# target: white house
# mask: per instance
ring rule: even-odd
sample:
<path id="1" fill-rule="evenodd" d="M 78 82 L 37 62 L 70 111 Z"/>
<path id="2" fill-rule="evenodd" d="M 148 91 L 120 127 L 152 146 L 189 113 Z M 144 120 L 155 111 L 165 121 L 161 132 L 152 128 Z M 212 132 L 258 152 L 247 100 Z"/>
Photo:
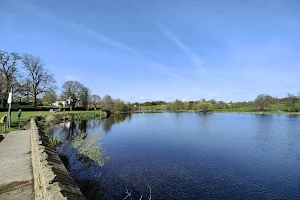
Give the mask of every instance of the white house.
<path id="1" fill-rule="evenodd" d="M 56 101 L 55 103 L 51 104 L 56 107 L 60 107 L 59 104 L 62 104 L 63 107 L 66 107 L 72 103 L 73 100 L 70 96 L 67 100 L 61 101 Z M 76 107 L 80 107 L 81 106 L 79 98 L 76 102 L 75 108 Z"/>
<path id="2" fill-rule="evenodd" d="M 56 101 L 56 102 L 52 104 L 52 105 L 56 107 L 60 107 L 60 105 L 61 103 L 63 107 L 67 107 L 65 106 L 69 104 L 68 103 L 67 101 Z"/>

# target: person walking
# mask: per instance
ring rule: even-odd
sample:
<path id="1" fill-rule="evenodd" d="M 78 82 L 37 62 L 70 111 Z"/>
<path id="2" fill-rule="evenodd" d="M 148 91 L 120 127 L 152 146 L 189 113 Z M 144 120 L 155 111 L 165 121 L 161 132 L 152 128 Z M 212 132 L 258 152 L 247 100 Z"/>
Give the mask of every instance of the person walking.
<path id="1" fill-rule="evenodd" d="M 23 110 L 19 109 L 18 114 L 18 121 L 21 117 L 22 111 Z"/>

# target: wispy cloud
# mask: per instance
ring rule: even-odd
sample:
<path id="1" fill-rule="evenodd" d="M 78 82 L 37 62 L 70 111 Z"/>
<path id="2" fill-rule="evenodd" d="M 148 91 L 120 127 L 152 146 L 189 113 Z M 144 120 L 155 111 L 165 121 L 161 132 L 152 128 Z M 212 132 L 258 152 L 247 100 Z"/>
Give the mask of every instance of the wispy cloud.
<path id="1" fill-rule="evenodd" d="M 64 78 L 66 82 L 67 81 L 72 81 L 76 80 L 76 77 L 72 74 L 66 74 Z"/>
<path id="2" fill-rule="evenodd" d="M 165 65 L 161 64 L 151 61 L 151 63 L 150 63 L 152 68 L 157 71 L 169 76 L 170 77 L 176 78 L 177 79 L 181 81 L 186 80 L 184 77 L 176 73 L 169 69 L 170 68 Z"/>
<path id="3" fill-rule="evenodd" d="M 105 43 L 114 47 L 125 50 L 132 53 L 138 54 L 140 53 L 136 51 L 129 46 L 106 36 L 82 24 L 60 17 L 56 16 L 37 7 L 29 4 L 22 4 L 22 6 L 26 9 L 35 13 L 42 17 L 43 19 L 48 21 L 54 24 L 61 26 L 65 28 L 68 28 L 80 33 L 91 37 L 95 39 L 100 42 Z"/>
<path id="4" fill-rule="evenodd" d="M 206 70 L 201 59 L 192 51 L 177 38 L 172 32 L 161 23 L 159 22 L 156 23 L 156 24 L 164 35 L 169 39 L 173 41 L 180 49 L 182 49 L 189 58 L 195 65 L 197 67 L 197 71 L 202 74 L 206 73 Z"/>
<path id="5" fill-rule="evenodd" d="M 79 23 L 60 17 L 58 17 L 37 7 L 27 3 L 25 5 L 23 2 L 22 7 L 40 16 L 44 19 L 54 24 L 61 26 L 65 28 L 71 29 L 77 32 L 88 36 L 98 41 L 98 42 L 105 43 L 111 46 L 134 54 L 138 56 L 143 58 L 148 61 L 148 66 L 152 68 L 153 70 L 158 71 L 166 75 L 180 80 L 184 80 L 184 78 L 178 74 L 174 72 L 167 66 L 157 62 L 151 59 L 144 55 L 140 52 L 127 45 L 112 38 L 108 37 L 89 27 Z"/>
<path id="6" fill-rule="evenodd" d="M 151 100 L 151 98 L 144 96 L 140 96 L 139 99 L 142 100 Z"/>

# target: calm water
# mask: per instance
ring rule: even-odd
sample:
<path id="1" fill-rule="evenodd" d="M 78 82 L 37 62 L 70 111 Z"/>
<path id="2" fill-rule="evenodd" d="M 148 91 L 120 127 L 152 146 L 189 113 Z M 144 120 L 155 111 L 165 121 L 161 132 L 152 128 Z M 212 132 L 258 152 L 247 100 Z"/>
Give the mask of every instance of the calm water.
<path id="1" fill-rule="evenodd" d="M 86 138 L 101 135 L 102 150 L 105 156 L 110 156 L 109 160 L 105 162 L 104 167 L 98 168 L 92 166 L 85 167 L 85 161 L 78 161 L 78 157 L 71 155 L 71 170 L 76 171 L 72 176 L 85 194 L 91 199 L 123 199 L 127 196 L 124 192 L 126 188 L 131 191 L 134 199 L 143 194 L 145 198 L 149 196 L 149 185 L 152 192 L 152 199 L 185 199 L 189 200 L 196 199 L 300 199 L 300 116 L 278 115 L 230 114 L 164 113 L 157 114 L 136 114 L 124 116 L 113 116 L 108 119 L 83 121 L 57 125 L 54 129 L 54 136 L 64 141 L 70 140 L 81 132 L 87 132 Z M 71 147 L 69 142 L 60 147 L 59 151 L 71 152 Z"/>

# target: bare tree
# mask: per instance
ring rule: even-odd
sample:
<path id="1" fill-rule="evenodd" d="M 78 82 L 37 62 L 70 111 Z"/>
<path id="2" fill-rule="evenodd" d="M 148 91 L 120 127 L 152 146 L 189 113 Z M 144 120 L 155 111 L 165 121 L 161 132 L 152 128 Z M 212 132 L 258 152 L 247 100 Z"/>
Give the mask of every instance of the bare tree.
<path id="1" fill-rule="evenodd" d="M 32 90 L 31 87 L 31 83 L 29 79 L 24 79 L 19 82 L 18 83 L 17 90 L 14 91 L 15 96 L 19 97 L 20 99 L 24 98 L 26 103 L 30 102 L 31 90 Z"/>
<path id="2" fill-rule="evenodd" d="M 103 105 L 105 110 L 107 111 L 111 111 L 111 110 L 113 106 L 113 98 L 112 100 L 111 96 L 107 95 L 105 95 L 102 100 Z"/>
<path id="3" fill-rule="evenodd" d="M 96 94 L 90 96 L 90 102 L 93 106 L 93 107 L 96 111 L 97 103 L 98 105 L 101 101 L 101 97 L 98 95 L 94 95 Z"/>
<path id="4" fill-rule="evenodd" d="M 3 102 L 5 107 L 5 101 L 3 101 L 5 94 L 4 96 L 5 86 L 5 81 L 4 77 L 2 73 L 0 73 L 0 100 L 2 104 Z"/>
<path id="5" fill-rule="evenodd" d="M 4 107 L 6 106 L 6 102 L 10 88 L 14 86 L 14 83 L 16 83 L 17 70 L 17 66 L 18 62 L 21 58 L 17 53 L 10 53 L 3 51 L 0 50 L 0 82 L 1 84 L 0 91 L 2 102 L 2 107 Z"/>
<path id="6" fill-rule="evenodd" d="M 41 58 L 39 57 L 35 57 L 29 54 L 25 54 L 22 59 L 22 62 L 24 66 L 26 71 L 28 72 L 28 76 L 27 80 L 29 83 L 31 87 L 31 91 L 30 92 L 33 98 L 33 105 L 36 106 L 37 104 L 37 96 L 49 90 L 50 89 L 54 89 L 56 81 L 53 77 L 53 75 L 49 73 L 47 69 L 44 68 L 44 64 Z"/>

